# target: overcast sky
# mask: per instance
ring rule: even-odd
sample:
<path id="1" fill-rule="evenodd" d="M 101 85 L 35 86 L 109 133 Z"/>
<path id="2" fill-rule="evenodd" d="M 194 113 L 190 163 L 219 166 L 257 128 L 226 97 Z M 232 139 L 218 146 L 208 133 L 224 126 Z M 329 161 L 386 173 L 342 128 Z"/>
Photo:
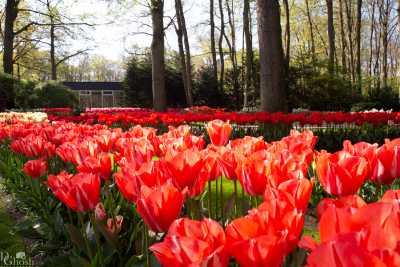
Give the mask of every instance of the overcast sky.
<path id="1" fill-rule="evenodd" d="M 71 13 L 77 16 L 87 13 L 90 17 L 88 20 L 98 25 L 93 28 L 89 28 L 85 31 L 90 40 L 79 39 L 74 42 L 74 48 L 83 48 L 89 46 L 94 49 L 89 53 L 102 55 L 110 59 L 116 60 L 121 58 L 127 54 L 126 50 L 132 50 L 132 46 L 149 47 L 151 43 L 151 36 L 144 33 L 151 33 L 150 25 L 151 21 L 150 17 L 146 15 L 148 11 L 147 7 L 143 5 L 144 1 L 136 1 L 138 4 L 133 4 L 134 1 L 125 1 L 131 3 L 120 5 L 116 1 L 111 4 L 107 1 L 95 0 L 82 0 L 78 2 L 72 1 L 69 8 Z M 200 52 L 200 38 L 208 36 L 208 30 L 204 24 L 208 19 L 208 1 L 190 0 L 186 0 L 184 6 L 191 46 L 194 53 Z M 177 45 L 176 34 L 172 26 L 166 31 L 166 48 L 177 50 Z M 175 12 L 174 7 L 174 1 L 170 0 L 165 0 L 165 26 L 171 20 L 167 17 L 173 17 Z"/>

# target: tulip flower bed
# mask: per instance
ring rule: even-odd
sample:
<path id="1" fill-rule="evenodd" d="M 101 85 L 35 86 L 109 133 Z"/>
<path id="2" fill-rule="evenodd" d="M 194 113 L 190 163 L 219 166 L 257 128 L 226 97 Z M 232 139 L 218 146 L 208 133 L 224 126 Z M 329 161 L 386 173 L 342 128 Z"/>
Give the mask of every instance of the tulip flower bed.
<path id="1" fill-rule="evenodd" d="M 30 215 L 17 227 L 23 232 L 28 232 L 40 240 L 39 251 L 46 251 L 49 265 L 98 266 L 209 266 L 213 267 L 236 266 L 358 266 L 399 266 L 400 254 L 400 191 L 395 191 L 400 173 L 400 139 L 389 141 L 380 146 L 376 144 L 344 142 L 341 150 L 335 153 L 314 150 L 318 138 L 310 131 L 291 131 L 289 135 L 276 142 L 267 142 L 261 137 L 246 137 L 229 140 L 232 130 L 230 123 L 216 120 L 207 123 L 206 129 L 209 145 L 202 136 L 192 135 L 189 126 L 169 127 L 167 132 L 158 134 L 156 129 L 137 126 L 129 129 L 111 128 L 103 124 L 77 124 L 69 122 L 0 122 L 0 171 L 6 191 L 14 196 L 19 209 Z M 305 235 L 311 231 L 303 225 L 314 213 L 319 220 L 319 241 Z M 30 253 L 37 253 L 34 248 Z"/>

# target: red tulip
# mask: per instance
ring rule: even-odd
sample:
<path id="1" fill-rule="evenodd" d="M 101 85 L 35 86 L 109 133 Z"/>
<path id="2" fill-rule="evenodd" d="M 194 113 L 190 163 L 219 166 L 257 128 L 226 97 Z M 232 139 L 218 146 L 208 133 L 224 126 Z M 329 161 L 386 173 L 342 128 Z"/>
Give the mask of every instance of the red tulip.
<path id="1" fill-rule="evenodd" d="M 42 159 L 37 159 L 39 160 L 33 160 L 27 161 L 24 165 L 23 169 L 24 173 L 34 179 L 36 179 L 46 174 L 48 170 L 48 166 L 47 161 Z"/>
<path id="2" fill-rule="evenodd" d="M 376 155 L 376 161 L 372 168 L 372 175 L 371 180 L 381 184 L 391 184 L 395 179 L 400 178 L 400 146 L 394 146 L 389 144 L 384 145 L 377 150 Z"/>
<path id="3" fill-rule="evenodd" d="M 333 195 L 340 196 L 355 194 L 364 182 L 367 177 L 369 170 L 368 161 L 363 157 L 354 156 L 345 151 L 341 151 L 334 154 L 327 153 L 326 151 L 322 151 L 316 155 L 316 170 L 318 178 L 326 192 Z"/>
<path id="4" fill-rule="evenodd" d="M 267 185 L 264 195 L 264 201 L 267 202 L 275 200 L 283 200 L 291 203 L 292 205 L 300 210 L 305 211 L 307 208 L 310 197 L 312 192 L 313 184 L 310 180 L 306 179 L 294 179 L 286 181 L 280 184 L 277 189 Z"/>
<path id="5" fill-rule="evenodd" d="M 69 174 L 65 172 L 62 172 L 58 175 L 49 175 L 47 183 L 50 188 L 56 197 L 62 202 L 70 208 L 75 211 L 80 212 L 84 212 L 88 211 L 93 210 L 99 201 L 100 193 L 100 179 L 97 175 L 84 173 L 80 173 L 75 175 Z"/>
<path id="6" fill-rule="evenodd" d="M 334 239 L 317 247 L 308 257 L 307 262 L 307 267 L 360 267 L 360 266 L 367 267 L 389 267 L 372 253 L 364 249 L 361 244 L 361 237 L 360 233 L 349 233 L 339 235 Z"/>
<path id="7" fill-rule="evenodd" d="M 280 200 L 273 200 L 269 202 L 265 202 L 256 209 L 251 210 L 246 217 L 233 220 L 226 228 L 227 241 L 231 255 L 235 257 L 240 266 L 281 266 L 285 256 L 289 254 L 296 246 L 299 237 L 301 233 L 304 221 L 304 214 L 298 211 L 288 202 Z"/>
<path id="8" fill-rule="evenodd" d="M 200 195 L 204 191 L 205 185 L 207 181 L 205 176 L 201 175 L 201 171 L 205 163 L 200 152 L 196 149 L 189 149 L 182 152 L 178 152 L 171 150 L 168 151 L 165 159 L 171 171 L 173 184 L 180 190 L 184 190 L 186 187 L 189 191 L 189 196 L 194 197 Z"/>
<path id="9" fill-rule="evenodd" d="M 211 141 L 211 143 L 217 146 L 223 146 L 227 144 L 229 140 L 230 135 L 232 131 L 232 128 L 229 122 L 224 122 L 220 120 L 214 120 L 209 122 L 208 123 L 206 129 Z"/>
<path id="10" fill-rule="evenodd" d="M 221 267 L 228 266 L 229 257 L 225 248 L 225 234 L 223 229 L 217 222 L 206 218 L 201 221 L 195 221 L 188 219 L 179 219 L 173 222 L 163 242 L 154 245 L 150 247 L 161 264 L 166 267 L 184 267 L 189 266 L 194 267 L 198 266 L 211 267 Z"/>
<path id="11" fill-rule="evenodd" d="M 136 202 L 138 197 L 139 197 L 142 185 L 145 185 L 149 187 L 157 187 L 163 185 L 167 180 L 172 178 L 172 175 L 167 167 L 166 162 L 162 160 L 152 161 L 143 163 L 139 169 L 134 168 L 137 167 L 129 163 L 121 168 L 121 171 L 115 174 L 115 181 L 118 188 L 123 195 L 127 200 L 132 202 Z"/>
<path id="12" fill-rule="evenodd" d="M 328 208 L 333 206 L 337 208 L 349 208 L 352 212 L 353 213 L 358 209 L 366 205 L 367 205 L 363 199 L 360 196 L 356 195 L 351 195 L 343 197 L 342 197 L 338 199 L 334 199 L 326 198 L 319 202 L 317 208 L 317 214 L 320 219 L 322 215 Z"/>
<path id="13" fill-rule="evenodd" d="M 110 155 L 106 153 L 100 153 L 95 157 L 91 156 L 84 158 L 82 164 L 77 166 L 77 169 L 79 172 L 90 173 L 98 174 L 102 179 L 106 181 L 109 180 L 112 170 L 112 160 Z"/>
<path id="14" fill-rule="evenodd" d="M 165 184 L 160 187 L 152 188 L 145 185 L 141 186 L 141 193 L 136 203 L 137 207 L 137 211 L 151 230 L 155 232 L 166 232 L 173 221 L 178 218 L 185 200 L 185 194 L 179 191 L 173 185 Z"/>

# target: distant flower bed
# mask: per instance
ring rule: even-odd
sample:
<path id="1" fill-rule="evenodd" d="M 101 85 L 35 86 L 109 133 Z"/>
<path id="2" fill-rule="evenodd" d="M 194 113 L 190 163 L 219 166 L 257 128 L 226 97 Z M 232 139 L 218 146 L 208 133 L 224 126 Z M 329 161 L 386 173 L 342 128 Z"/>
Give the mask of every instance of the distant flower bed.
<path id="1" fill-rule="evenodd" d="M 7 112 L 3 113 L 0 113 L 0 123 L 3 122 L 15 123 L 16 122 L 43 122 L 47 120 L 48 119 L 48 115 L 46 113 L 42 112 Z"/>
<path id="2" fill-rule="evenodd" d="M 291 126 L 296 124 L 301 126 L 308 125 L 321 126 L 333 124 L 338 125 L 342 124 L 357 125 L 368 123 L 375 125 L 390 124 L 396 124 L 400 123 L 400 112 L 354 112 L 350 113 L 342 112 L 322 112 L 284 113 L 277 113 L 255 112 L 251 113 L 233 112 L 227 112 L 218 109 L 202 108 L 196 108 L 193 110 L 171 110 L 167 112 L 159 113 L 148 109 L 126 108 L 112 108 L 110 109 L 90 109 L 78 116 L 71 116 L 49 115 L 49 119 L 53 121 L 65 121 L 89 123 L 103 123 L 109 125 L 115 124 L 132 125 L 151 125 L 155 126 L 160 124 L 171 125 L 177 125 L 201 122 L 205 122 L 216 119 L 227 121 L 238 124 L 256 124 L 260 123 L 277 124 L 279 123 Z"/>

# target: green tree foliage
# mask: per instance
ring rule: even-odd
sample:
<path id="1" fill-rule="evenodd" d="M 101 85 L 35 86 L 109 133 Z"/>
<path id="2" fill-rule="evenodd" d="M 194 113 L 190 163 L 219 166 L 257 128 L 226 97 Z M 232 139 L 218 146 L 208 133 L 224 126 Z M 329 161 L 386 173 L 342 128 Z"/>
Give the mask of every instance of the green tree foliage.
<path id="1" fill-rule="evenodd" d="M 75 94 L 69 89 L 63 85 L 53 81 L 50 82 L 38 84 L 35 89 L 35 93 L 37 94 L 38 100 L 38 107 L 46 108 L 46 107 L 50 108 L 69 107 L 74 107 L 78 104 L 78 100 Z"/>
<path id="2" fill-rule="evenodd" d="M 133 57 L 128 64 L 126 75 L 124 81 L 127 100 L 129 106 L 152 107 L 153 103 L 152 96 L 152 67 L 150 58 L 147 55 L 143 57 Z M 177 69 L 175 64 L 170 63 L 166 65 L 166 87 L 168 107 L 182 107 L 186 106 L 184 88 L 180 72 Z"/>

